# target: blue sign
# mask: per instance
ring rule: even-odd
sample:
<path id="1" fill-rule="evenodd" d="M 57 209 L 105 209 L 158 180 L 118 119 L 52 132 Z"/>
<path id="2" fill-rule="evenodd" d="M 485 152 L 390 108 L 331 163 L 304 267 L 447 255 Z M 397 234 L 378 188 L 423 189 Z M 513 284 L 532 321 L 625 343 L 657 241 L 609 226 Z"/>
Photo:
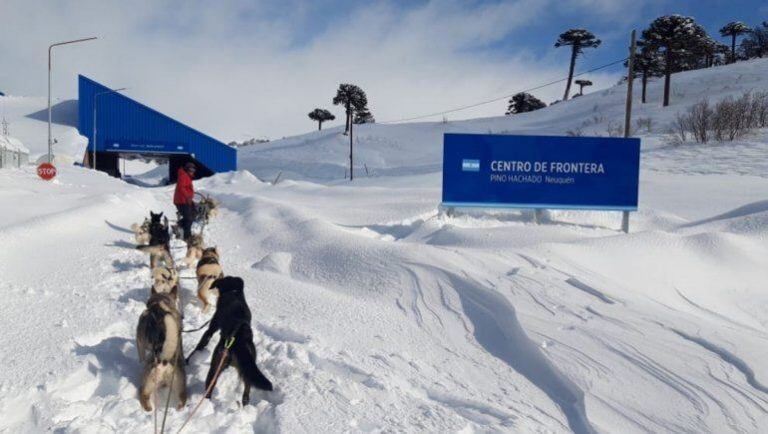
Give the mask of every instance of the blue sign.
<path id="1" fill-rule="evenodd" d="M 139 140 L 106 140 L 104 144 L 106 152 L 130 152 L 153 153 L 189 153 L 187 143 L 175 143 L 151 141 Z"/>
<path id="2" fill-rule="evenodd" d="M 637 210 L 638 202 L 640 140 L 635 138 L 574 137 L 462 134 L 445 134 L 443 164 L 443 206 L 458 206 L 568 209 Z"/>

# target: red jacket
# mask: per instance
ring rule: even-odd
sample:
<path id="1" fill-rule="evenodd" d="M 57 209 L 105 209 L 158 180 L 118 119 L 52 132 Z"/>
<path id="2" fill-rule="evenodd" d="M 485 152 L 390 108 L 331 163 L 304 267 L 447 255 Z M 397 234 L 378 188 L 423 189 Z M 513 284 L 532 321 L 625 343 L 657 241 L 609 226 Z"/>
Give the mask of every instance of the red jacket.
<path id="1" fill-rule="evenodd" d="M 173 201 L 175 205 L 181 205 L 191 203 L 194 197 L 194 190 L 192 180 L 188 173 L 183 168 L 179 168 L 177 174 L 177 182 Z"/>

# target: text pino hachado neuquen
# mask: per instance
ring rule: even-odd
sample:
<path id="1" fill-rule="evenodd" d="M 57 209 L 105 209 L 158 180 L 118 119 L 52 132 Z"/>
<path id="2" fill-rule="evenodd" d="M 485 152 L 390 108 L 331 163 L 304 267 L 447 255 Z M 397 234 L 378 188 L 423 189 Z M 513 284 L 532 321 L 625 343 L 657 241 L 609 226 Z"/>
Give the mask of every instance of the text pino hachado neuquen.
<path id="1" fill-rule="evenodd" d="M 603 163 L 582 162 L 536 161 L 507 161 L 493 160 L 491 164 L 491 173 L 490 178 L 491 182 L 501 182 L 537 184 L 541 183 L 566 185 L 576 183 L 576 179 L 571 176 L 555 176 L 559 175 L 594 174 L 598 175 L 605 174 L 605 169 Z"/>

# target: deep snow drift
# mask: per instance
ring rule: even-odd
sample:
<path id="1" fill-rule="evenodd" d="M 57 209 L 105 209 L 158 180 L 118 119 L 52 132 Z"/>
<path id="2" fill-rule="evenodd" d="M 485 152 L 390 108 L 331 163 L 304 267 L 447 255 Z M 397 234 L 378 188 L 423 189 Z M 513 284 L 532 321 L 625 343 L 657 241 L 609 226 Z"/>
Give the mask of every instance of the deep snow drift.
<path id="1" fill-rule="evenodd" d="M 253 393 L 251 406 L 238 405 L 241 387 L 233 370 L 226 371 L 211 401 L 204 403 L 189 432 L 757 432 L 768 424 L 768 305 L 768 165 L 766 131 L 737 144 L 668 146 L 659 135 L 674 114 L 706 94 L 714 101 L 724 95 L 768 88 L 765 60 L 675 75 L 675 106 L 659 108 L 659 83 L 652 83 L 649 105 L 638 105 L 637 116 L 654 118 L 654 132 L 644 132 L 640 211 L 632 216 L 632 234 L 618 233 L 618 213 L 551 211 L 545 224 L 534 224 L 528 212 L 470 212 L 451 218 L 439 216 L 441 134 L 446 131 L 555 134 L 582 127 L 585 134 L 602 133 L 621 118 L 623 87 L 616 87 L 527 115 L 441 124 L 367 125 L 358 129 L 359 180 L 343 182 L 346 139 L 333 129 L 241 150 L 242 171 L 195 182 L 222 202 L 222 212 L 206 229 L 206 240 L 221 249 L 225 273 L 245 278 L 261 368 L 279 388 L 275 393 Z M 0 215 L 0 287 L 6 295 L 0 313 L 6 333 L 0 336 L 0 392 L 0 431 L 135 432 L 152 430 L 152 417 L 141 410 L 136 398 L 139 369 L 134 340 L 135 326 L 149 292 L 148 259 L 134 250 L 128 227 L 152 210 L 170 212 L 171 187 L 142 188 L 79 168 L 62 168 L 55 183 L 39 182 L 30 169 L 0 171 L 0 198 L 14 206 Z M 201 396 L 211 351 L 204 352 L 188 368 L 189 405 L 184 410 L 170 410 L 169 423 L 174 433 Z M 199 326 L 207 319 L 195 300 L 192 270 L 183 270 L 187 328 Z M 200 332 L 183 336 L 187 353 L 198 340 Z M 272 180 L 282 170 L 284 180 L 275 185 L 258 179 Z"/>

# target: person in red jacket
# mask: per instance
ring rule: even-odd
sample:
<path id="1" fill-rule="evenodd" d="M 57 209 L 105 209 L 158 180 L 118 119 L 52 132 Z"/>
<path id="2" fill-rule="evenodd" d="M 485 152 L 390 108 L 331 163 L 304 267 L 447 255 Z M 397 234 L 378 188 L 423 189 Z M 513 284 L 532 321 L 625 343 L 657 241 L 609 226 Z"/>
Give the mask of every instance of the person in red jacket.
<path id="1" fill-rule="evenodd" d="M 191 227 L 194 219 L 193 214 L 194 200 L 194 189 L 192 181 L 194 177 L 196 170 L 194 163 L 188 161 L 184 166 L 179 168 L 177 174 L 177 182 L 173 200 L 176 207 L 181 218 L 179 224 L 183 231 L 183 236 L 185 240 L 189 240 L 191 233 Z"/>

